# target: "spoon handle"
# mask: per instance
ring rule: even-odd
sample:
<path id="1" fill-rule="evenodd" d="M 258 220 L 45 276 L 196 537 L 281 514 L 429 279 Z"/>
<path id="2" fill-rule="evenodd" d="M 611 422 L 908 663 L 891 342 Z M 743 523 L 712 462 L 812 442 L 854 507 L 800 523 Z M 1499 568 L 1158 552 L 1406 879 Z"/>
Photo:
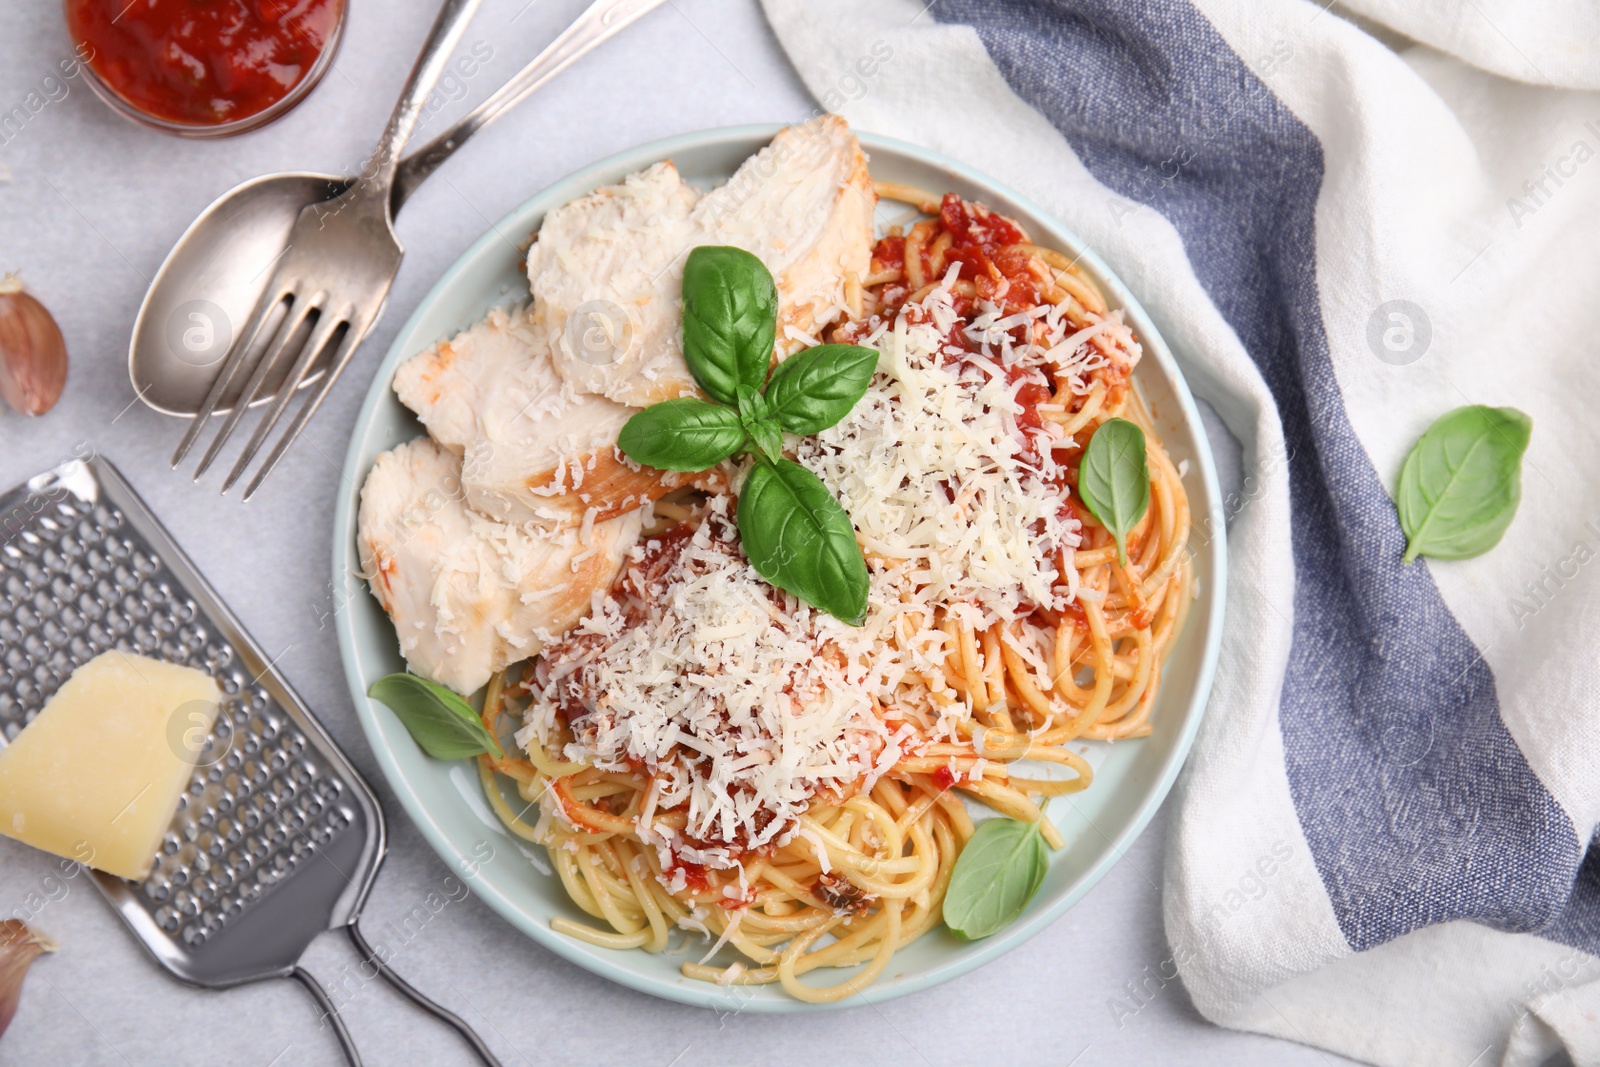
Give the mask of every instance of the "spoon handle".
<path id="1" fill-rule="evenodd" d="M 363 172 L 364 181 L 357 182 L 363 193 L 389 202 L 401 151 L 414 130 L 427 98 L 444 72 L 480 0 L 444 0 L 387 125 Z"/>
<path id="2" fill-rule="evenodd" d="M 473 135 L 505 113 L 588 52 L 658 6 L 664 0 L 596 0 L 568 28 L 508 82 L 449 129 L 401 161 L 394 182 L 391 205 L 396 214 L 402 204 L 429 175 Z"/>

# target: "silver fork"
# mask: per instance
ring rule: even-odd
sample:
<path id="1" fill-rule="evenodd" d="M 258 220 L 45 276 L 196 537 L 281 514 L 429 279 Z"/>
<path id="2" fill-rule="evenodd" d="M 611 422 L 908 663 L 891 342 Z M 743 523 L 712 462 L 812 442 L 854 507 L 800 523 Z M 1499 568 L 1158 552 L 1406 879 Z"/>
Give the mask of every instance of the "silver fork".
<path id="1" fill-rule="evenodd" d="M 305 208 L 291 235 L 290 245 L 245 330 L 240 333 L 172 460 L 174 469 L 182 463 L 239 373 L 261 330 L 278 306 L 288 301 L 289 308 L 196 471 L 196 480 L 208 469 L 286 352 L 294 350 L 292 342 L 315 310 L 317 316 L 310 340 L 303 347 L 221 490 L 226 493 L 246 469 L 324 349 L 342 325 L 345 331 L 322 379 L 245 490 L 247 501 L 271 472 L 315 412 L 381 308 L 403 252 L 391 229 L 394 214 L 417 187 L 463 143 L 584 55 L 659 5 L 665 0 L 597 0 L 515 76 L 460 121 L 418 151 L 393 164 L 439 71 L 424 71 L 435 55 L 448 55 L 477 2 L 446 5 L 435 24 L 434 35 L 453 17 L 450 40 L 435 47 L 431 36 L 373 160 L 391 163 L 368 178 L 356 181 L 337 198 Z M 370 241 L 379 253 L 357 268 L 356 276 L 370 278 L 376 295 L 361 301 L 362 319 L 340 319 L 330 292 L 353 293 L 352 279 L 318 261 L 321 251 L 296 252 L 315 238 L 327 241 L 326 229 L 340 218 L 339 254 L 350 258 Z M 339 289 L 305 287 L 305 278 L 334 279 Z M 372 233 L 357 235 L 359 213 Z"/>
<path id="2" fill-rule="evenodd" d="M 283 303 L 287 308 L 263 356 L 257 362 L 242 394 L 200 462 L 195 477 L 199 478 L 216 458 L 274 366 L 293 351 L 293 363 L 274 401 L 259 423 L 221 489 L 225 494 L 242 475 L 282 416 L 317 354 L 338 336 L 338 345 L 322 384 L 309 395 L 248 486 L 243 499 L 250 498 L 320 406 L 340 371 L 381 311 L 404 253 L 392 227 L 391 196 L 400 153 L 415 127 L 427 97 L 442 74 L 480 0 L 445 0 L 382 136 L 360 178 L 338 197 L 305 207 L 296 222 L 286 250 L 247 325 L 235 341 L 202 406 L 175 452 L 172 464 L 176 469 L 194 446 L 272 313 Z M 291 344 L 309 324 L 309 337 L 295 352 Z"/>

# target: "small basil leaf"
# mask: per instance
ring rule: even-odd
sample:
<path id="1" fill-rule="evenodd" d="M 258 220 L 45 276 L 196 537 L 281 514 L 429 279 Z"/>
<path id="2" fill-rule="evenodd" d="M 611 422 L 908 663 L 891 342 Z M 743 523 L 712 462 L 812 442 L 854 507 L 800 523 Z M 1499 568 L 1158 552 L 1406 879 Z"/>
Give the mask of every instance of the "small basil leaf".
<path id="1" fill-rule="evenodd" d="M 744 443 L 745 433 L 739 414 L 735 410 L 694 398 L 681 398 L 654 404 L 632 416 L 619 433 L 618 445 L 625 454 L 636 462 L 663 470 L 693 472 L 706 470 L 738 451 Z"/>
<path id="2" fill-rule="evenodd" d="M 782 451 L 781 429 L 771 417 L 764 397 L 751 386 L 740 384 L 737 391 L 740 418 L 749 440 L 760 453 L 770 460 L 780 459 Z"/>
<path id="3" fill-rule="evenodd" d="M 961 852 L 954 867 L 943 904 L 944 922 L 954 933 L 970 941 L 990 936 L 1014 921 L 1037 892 L 1048 868 L 1048 849 L 1038 824 L 996 817 L 980 824 Z"/>
<path id="4" fill-rule="evenodd" d="M 1404 462 L 1395 496 L 1400 522 L 1409 542 L 1403 560 L 1408 563 L 1421 554 L 1440 559 L 1464 559 L 1483 553 L 1500 541 L 1520 503 L 1522 460 L 1531 436 L 1531 418 L 1516 409 L 1474 405 L 1458 408 L 1440 417 L 1420 438 Z"/>
<path id="5" fill-rule="evenodd" d="M 739 496 L 736 516 L 742 545 L 755 570 L 766 581 L 855 626 L 865 621 L 869 580 L 866 565 L 848 515 L 815 475 L 790 459 L 758 460 L 749 472 Z"/>
<path id="6" fill-rule="evenodd" d="M 744 250 L 725 246 L 703 246 L 694 248 L 687 257 L 682 281 L 684 358 L 696 382 L 710 397 L 729 405 L 737 403 L 737 387 L 742 384 L 758 390 L 765 381 L 774 350 L 778 300 L 774 279 L 759 258 Z"/>
<path id="7" fill-rule="evenodd" d="M 1085 449 L 1080 463 L 1078 485 L 1080 497 L 1098 522 L 1114 535 L 1120 564 L 1127 565 L 1126 537 L 1146 513 L 1151 495 L 1144 433 L 1136 424 L 1120 418 L 1110 418 L 1098 428 Z"/>
<path id="8" fill-rule="evenodd" d="M 499 745 L 483 724 L 476 711 L 459 695 L 446 688 L 409 673 L 390 674 L 373 683 L 367 694 L 391 709 L 421 747 L 433 758 L 452 760 L 490 753 L 498 757 L 503 754 Z"/>
<path id="9" fill-rule="evenodd" d="M 782 458 L 782 432 L 776 421 L 770 418 L 765 418 L 747 425 L 746 429 L 750 440 L 764 457 L 770 461 L 775 462 Z"/>
<path id="10" fill-rule="evenodd" d="M 855 345 L 829 344 L 807 349 L 784 360 L 774 371 L 766 391 L 766 401 L 783 429 L 796 434 L 814 434 L 832 426 L 845 416 L 864 395 L 876 370 L 878 355 L 873 349 Z"/>
<path id="11" fill-rule="evenodd" d="M 742 383 L 737 388 L 737 406 L 741 419 L 747 425 L 766 419 L 771 414 L 765 399 L 757 389 Z"/>

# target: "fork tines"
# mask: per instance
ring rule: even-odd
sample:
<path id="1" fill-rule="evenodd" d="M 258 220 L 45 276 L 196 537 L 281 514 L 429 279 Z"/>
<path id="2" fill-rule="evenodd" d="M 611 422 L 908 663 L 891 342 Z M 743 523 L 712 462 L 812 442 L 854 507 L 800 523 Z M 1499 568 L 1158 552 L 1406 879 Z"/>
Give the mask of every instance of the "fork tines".
<path id="1" fill-rule="evenodd" d="M 193 475 L 197 481 L 215 461 L 250 407 L 271 397 L 270 407 L 259 419 L 252 434 L 223 483 L 221 491 L 226 494 L 248 469 L 323 352 L 333 348 L 332 358 L 321 361 L 324 368 L 338 367 L 347 347 L 360 339 L 352 329 L 350 307 L 329 308 L 329 295 L 324 289 L 305 293 L 290 289 L 264 295 L 245 330 L 236 338 L 212 386 L 171 460 L 176 470 L 201 437 L 211 416 L 219 410 L 252 351 L 266 345 L 254 362 L 248 379 L 233 400 L 225 420 L 203 455 Z M 248 500 L 272 471 L 324 398 L 335 376 L 324 369 L 324 382 L 309 392 L 289 428 L 267 456 L 248 485 L 242 499 Z M 273 395 L 268 383 L 292 357 Z M 285 308 L 274 330 L 264 329 L 280 307 Z"/>

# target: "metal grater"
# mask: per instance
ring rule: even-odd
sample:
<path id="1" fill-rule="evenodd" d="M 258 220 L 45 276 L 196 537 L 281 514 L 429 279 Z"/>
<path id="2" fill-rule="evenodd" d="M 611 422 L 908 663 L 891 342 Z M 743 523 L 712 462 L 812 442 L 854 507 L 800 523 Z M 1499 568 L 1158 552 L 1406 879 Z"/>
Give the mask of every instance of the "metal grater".
<path id="1" fill-rule="evenodd" d="M 201 669 L 214 676 L 224 694 L 222 707 L 148 879 L 138 884 L 95 870 L 94 882 L 143 945 L 170 974 L 195 985 L 222 988 L 270 977 L 294 977 L 310 991 L 333 1026 L 350 1063 L 362 1062 L 335 1006 L 297 961 L 322 931 L 344 927 L 362 956 L 412 1001 L 457 1029 L 486 1063 L 499 1064 L 466 1022 L 417 992 L 377 959 L 355 925 L 387 848 L 383 813 L 370 787 L 122 476 L 107 461 L 90 455 L 35 477 L 0 498 L 0 747 L 16 736 L 76 668 L 107 649 L 119 649 Z"/>

